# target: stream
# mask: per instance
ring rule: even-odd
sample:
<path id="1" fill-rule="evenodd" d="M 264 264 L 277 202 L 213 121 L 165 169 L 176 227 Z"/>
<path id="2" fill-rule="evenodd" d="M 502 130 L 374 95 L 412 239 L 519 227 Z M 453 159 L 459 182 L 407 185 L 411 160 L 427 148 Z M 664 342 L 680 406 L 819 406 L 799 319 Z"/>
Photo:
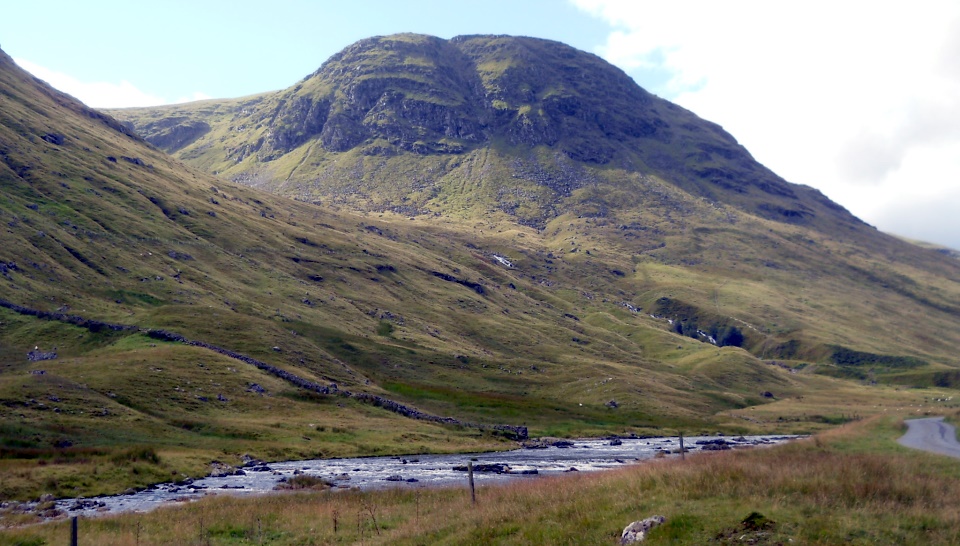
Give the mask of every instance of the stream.
<path id="1" fill-rule="evenodd" d="M 155 485 L 135 493 L 89 498 L 61 499 L 56 502 L 56 509 L 69 516 L 94 516 L 126 512 L 146 512 L 165 505 L 192 501 L 212 494 L 259 495 L 271 492 L 280 484 L 297 475 L 305 474 L 326 479 L 334 484 L 334 489 L 352 489 L 369 490 L 393 487 L 413 488 L 447 486 L 467 486 L 467 462 L 473 463 L 475 482 L 479 486 L 577 471 L 596 471 L 615 468 L 664 455 L 679 456 L 679 438 L 675 437 L 561 440 L 542 448 L 527 448 L 487 453 L 322 459 L 266 463 L 252 460 L 229 475 Z M 793 436 L 748 436 L 744 437 L 699 436 L 684 438 L 684 447 L 691 453 L 777 444 L 797 437 Z"/>

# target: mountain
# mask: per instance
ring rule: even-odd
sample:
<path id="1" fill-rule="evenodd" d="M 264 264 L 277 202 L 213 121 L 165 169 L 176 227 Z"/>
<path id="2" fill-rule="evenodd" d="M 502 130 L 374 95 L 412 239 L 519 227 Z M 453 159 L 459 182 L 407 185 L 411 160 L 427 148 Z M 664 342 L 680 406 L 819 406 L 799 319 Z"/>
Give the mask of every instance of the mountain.
<path id="1" fill-rule="evenodd" d="M 461 222 L 499 232 L 529 226 L 557 256 L 623 273 L 623 292 L 659 314 L 716 330 L 736 327 L 745 331 L 745 344 L 757 357 L 832 361 L 834 354 L 855 346 L 859 352 L 912 355 L 927 360 L 931 353 L 945 354 L 956 335 L 931 324 L 954 324 L 960 311 L 956 263 L 883 235 L 810 187 L 788 183 L 761 165 L 722 128 L 643 90 L 623 72 L 595 56 L 553 41 L 510 36 L 466 36 L 445 40 L 423 35 L 403 34 L 362 40 L 344 49 L 291 88 L 246 98 L 110 112 L 147 140 L 193 166 L 294 199 L 360 212 L 383 212 Z M 890 315 L 927 314 L 926 325 Z M 656 282 L 648 270 L 664 271 L 668 281 Z M 931 360 L 955 365 L 953 356 Z M 724 291 L 734 303 L 721 306 Z"/>
<path id="2" fill-rule="evenodd" d="M 520 223 L 541 228 L 564 211 L 604 217 L 610 209 L 634 209 L 636 201 L 616 194 L 642 192 L 633 175 L 656 176 L 699 198 L 736 207 L 763 218 L 832 230 L 859 227 L 860 221 L 812 188 L 790 184 L 756 162 L 744 148 L 718 126 L 643 90 L 620 70 L 597 57 L 549 40 L 504 36 L 465 36 L 447 40 L 421 35 L 405 34 L 361 40 L 330 58 L 315 72 L 287 90 L 230 101 L 209 101 L 187 105 L 111 112 L 153 144 L 193 165 L 246 184 L 262 186 L 291 197 L 374 211 L 389 210 L 404 214 L 485 215 L 498 210 Z"/>
<path id="3" fill-rule="evenodd" d="M 364 41 L 346 49 L 291 89 L 242 99 L 100 113 L 32 78 L 0 52 L 0 454 L 14 462 L 0 469 L 0 496 L 19 499 L 46 490 L 59 494 L 90 494 L 209 471 L 210 460 L 237 462 L 245 452 L 267 459 L 492 448 L 526 427 L 531 435 L 601 434 L 671 430 L 815 430 L 834 420 L 838 400 L 903 396 L 878 384 L 952 385 L 960 378 L 954 349 L 960 342 L 960 261 L 879 233 L 809 188 L 786 183 L 759 165 L 721 129 L 644 92 L 601 60 L 552 42 L 502 37 L 433 38 L 403 35 Z"/>

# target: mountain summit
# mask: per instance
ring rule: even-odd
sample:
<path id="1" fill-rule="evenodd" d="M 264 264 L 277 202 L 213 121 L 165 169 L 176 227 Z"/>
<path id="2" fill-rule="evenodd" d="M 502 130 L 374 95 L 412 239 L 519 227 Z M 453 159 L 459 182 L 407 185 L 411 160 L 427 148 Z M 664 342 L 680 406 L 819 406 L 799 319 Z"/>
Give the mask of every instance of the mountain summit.
<path id="1" fill-rule="evenodd" d="M 594 55 L 554 41 L 511 36 L 462 36 L 447 40 L 413 33 L 364 39 L 335 54 L 315 72 L 287 90 L 242 99 L 113 112 L 152 143 L 192 164 L 248 184 L 262 186 L 299 199 L 343 204 L 359 210 L 391 210 L 406 214 L 503 212 L 522 224 L 540 227 L 564 212 L 595 215 L 620 206 L 601 195 L 638 191 L 633 175 L 656 176 L 696 196 L 778 221 L 834 229 L 838 224 L 861 225 L 853 216 L 812 188 L 790 184 L 756 162 L 738 142 L 720 127 L 642 89 L 621 70 Z"/>

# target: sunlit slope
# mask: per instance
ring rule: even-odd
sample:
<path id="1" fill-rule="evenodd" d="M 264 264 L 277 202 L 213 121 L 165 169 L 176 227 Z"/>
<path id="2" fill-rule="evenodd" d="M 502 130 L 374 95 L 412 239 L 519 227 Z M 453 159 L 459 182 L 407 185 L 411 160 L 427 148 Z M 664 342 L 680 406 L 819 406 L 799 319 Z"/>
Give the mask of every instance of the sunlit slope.
<path id="1" fill-rule="evenodd" d="M 764 218 L 827 229 L 863 224 L 812 188 L 788 183 L 758 163 L 724 129 L 642 89 L 623 72 L 598 57 L 550 40 L 505 36 L 463 36 L 448 40 L 413 33 L 363 39 L 328 59 L 318 70 L 286 90 L 232 100 L 111 111 L 155 145 L 198 167 L 247 184 L 267 186 L 288 196 L 376 211 L 389 210 L 408 214 L 465 213 L 481 216 L 498 210 L 521 224 L 538 226 L 570 208 L 568 199 L 578 193 L 587 206 L 604 207 L 603 198 L 586 196 L 606 170 L 655 175 L 697 197 L 731 205 Z M 613 208 L 630 208 L 630 203 L 613 203 Z"/>
<path id="2" fill-rule="evenodd" d="M 928 384 L 956 381 L 957 265 L 938 254 L 894 241 L 852 221 L 845 232 L 774 220 L 687 191 L 661 177 L 613 165 L 580 167 L 592 182 L 556 198 L 556 210 L 531 224 L 506 208 L 472 202 L 473 191 L 449 193 L 459 213 L 407 216 L 384 211 L 350 214 L 261 192 L 195 171 L 123 131 L 118 124 L 33 80 L 4 57 L 0 69 L 0 176 L 2 220 L 0 299 L 30 308 L 145 328 L 160 328 L 250 356 L 314 382 L 383 396 L 469 422 L 529 425 L 532 434 L 599 434 L 614 431 L 755 425 L 725 416 L 729 410 L 836 389 L 838 384 L 810 374 L 817 370 L 858 380 Z M 316 397 L 236 360 L 194 347 L 156 341 L 134 331 L 89 330 L 0 309 L 0 408 L 4 413 L 3 446 L 20 450 L 99 446 L 157 445 L 167 465 L 144 473 L 146 482 L 210 459 L 213 450 L 276 457 L 476 448 L 494 441 L 473 431 L 415 421 L 348 400 Z M 462 184 L 528 204 L 527 194 L 496 189 L 517 165 L 510 148 L 476 149 L 475 179 L 463 170 Z M 527 153 L 543 165 L 556 151 L 532 146 Z M 28 361 L 33 348 L 59 354 L 56 360 Z M 797 428 L 823 426 L 817 419 Z"/>
<path id="3" fill-rule="evenodd" d="M 20 306 L 142 328 L 160 328 L 250 356 L 314 382 L 383 395 L 437 414 L 474 422 L 528 425 L 534 434 L 621 430 L 689 423 L 714 423 L 718 411 L 764 402 L 763 391 L 783 396 L 802 391 L 805 383 L 735 347 L 721 348 L 670 332 L 665 321 L 630 309 L 630 269 L 614 253 L 589 263 L 552 255 L 554 241 L 525 226 L 509 231 L 394 217 L 347 215 L 255 191 L 196 172 L 120 130 L 114 122 L 33 80 L 3 57 L 0 131 L 3 229 L 0 260 L 4 264 L 0 298 Z M 5 446 L 40 450 L 66 441 L 74 446 L 135 443 L 194 449 L 259 450 L 279 455 L 367 453 L 477 445 L 476 434 L 405 419 L 377 409 L 311 397 L 259 370 L 209 351 L 154 340 L 134 331 L 90 330 L 1 309 L 2 371 L 0 375 Z M 365 439 L 381 425 L 365 426 L 368 417 L 397 432 L 378 447 Z M 27 360 L 33 348 L 59 355 L 56 360 Z M 315 435 L 304 430 L 310 423 L 325 430 Z M 268 417 L 283 405 L 285 418 Z M 251 384 L 266 388 L 262 397 Z"/>
<path id="4" fill-rule="evenodd" d="M 546 40 L 500 36 L 467 36 L 449 40 L 405 34 L 361 40 L 326 61 L 318 70 L 287 90 L 238 99 L 112 112 L 150 141 L 192 164 L 231 179 L 334 209 L 372 212 L 410 216 L 448 231 L 466 232 L 515 262 L 517 273 L 581 309 L 597 303 L 582 294 L 588 285 L 610 303 L 621 300 L 662 318 L 663 326 L 703 341 L 731 335 L 758 358 L 820 363 L 820 371 L 870 381 L 882 376 L 909 383 L 953 383 L 960 316 L 960 271 L 956 260 L 882 235 L 812 188 L 786 182 L 753 160 L 747 151 L 719 127 L 641 89 L 621 71 L 592 55 Z"/>

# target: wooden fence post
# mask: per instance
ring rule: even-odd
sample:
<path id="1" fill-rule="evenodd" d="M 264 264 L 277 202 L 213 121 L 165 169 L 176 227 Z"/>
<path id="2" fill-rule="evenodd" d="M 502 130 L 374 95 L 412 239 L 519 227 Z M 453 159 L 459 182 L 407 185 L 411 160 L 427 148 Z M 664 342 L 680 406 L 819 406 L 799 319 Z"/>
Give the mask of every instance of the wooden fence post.
<path id="1" fill-rule="evenodd" d="M 78 546 L 78 517 L 74 515 L 71 519 L 71 537 L 70 542 L 71 546 Z"/>
<path id="2" fill-rule="evenodd" d="M 468 461 L 468 478 L 471 497 L 472 504 L 476 504 L 475 488 L 474 481 L 474 474 L 472 461 Z"/>
<path id="3" fill-rule="evenodd" d="M 679 431 L 679 439 L 680 449 L 681 459 L 685 461 L 685 456 L 684 443 L 683 438 L 682 431 Z"/>

